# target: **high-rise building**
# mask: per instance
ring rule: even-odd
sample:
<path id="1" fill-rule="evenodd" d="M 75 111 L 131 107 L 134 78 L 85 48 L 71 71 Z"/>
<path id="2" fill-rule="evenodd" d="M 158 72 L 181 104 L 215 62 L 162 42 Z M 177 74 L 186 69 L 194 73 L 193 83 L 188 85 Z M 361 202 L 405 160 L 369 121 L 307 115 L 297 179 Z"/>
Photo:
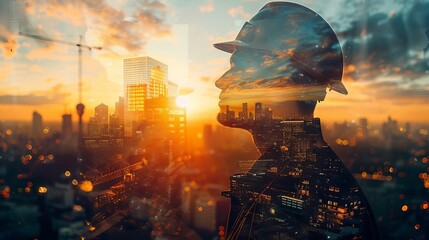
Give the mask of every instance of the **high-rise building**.
<path id="1" fill-rule="evenodd" d="M 265 108 L 264 111 L 264 120 L 272 120 L 273 116 L 273 112 L 272 109 L 268 108 Z"/>
<path id="2" fill-rule="evenodd" d="M 246 103 L 242 103 L 242 118 L 244 118 L 239 120 L 247 120 L 249 118 L 248 113 L 248 104 Z"/>
<path id="3" fill-rule="evenodd" d="M 123 136 L 124 124 L 124 98 L 120 96 L 118 102 L 115 103 L 115 112 L 112 114 L 110 114 L 109 118 L 108 133 L 116 137 L 118 137 Z"/>
<path id="4" fill-rule="evenodd" d="M 255 104 L 255 120 L 258 121 L 263 120 L 264 116 L 264 111 L 262 105 L 262 103 L 258 103 L 260 102 L 256 103 Z"/>
<path id="5" fill-rule="evenodd" d="M 122 125 L 123 127 L 124 121 L 124 97 L 119 97 L 118 103 L 117 101 L 115 104 L 115 113 L 114 113 L 116 117 L 117 117 L 119 121 L 119 125 Z"/>
<path id="6" fill-rule="evenodd" d="M 62 117 L 62 132 L 63 136 L 70 136 L 72 132 L 72 115 L 70 114 L 64 114 Z"/>
<path id="7" fill-rule="evenodd" d="M 99 105 L 95 107 L 95 112 L 94 117 L 91 117 L 88 126 L 88 133 L 90 137 L 92 137 L 104 135 L 108 134 L 108 106 L 104 104 Z"/>
<path id="8" fill-rule="evenodd" d="M 101 104 L 95 107 L 95 113 L 94 117 L 95 117 L 100 127 L 102 133 L 107 133 L 108 129 L 108 106 L 102 103 Z"/>
<path id="9" fill-rule="evenodd" d="M 133 130 L 139 122 L 145 119 L 145 109 L 144 105 L 146 99 L 150 99 L 168 95 L 168 66 L 152 58 L 145 56 L 147 57 L 141 57 L 124 59 L 124 94 L 125 120 L 124 118 L 125 126 L 125 136 L 133 136 Z"/>
<path id="10" fill-rule="evenodd" d="M 229 121 L 234 121 L 235 119 L 235 111 L 231 110 L 230 109 L 228 104 L 226 107 L 226 120 Z"/>
<path id="11" fill-rule="evenodd" d="M 33 129 L 33 137 L 36 139 L 40 139 L 42 135 L 43 130 L 42 121 L 42 117 L 37 111 L 33 112 L 33 123 L 32 121 Z"/>
<path id="12" fill-rule="evenodd" d="M 359 128 L 361 129 L 358 129 L 358 137 L 367 137 L 368 133 L 368 122 L 367 118 L 363 118 L 359 119 Z"/>

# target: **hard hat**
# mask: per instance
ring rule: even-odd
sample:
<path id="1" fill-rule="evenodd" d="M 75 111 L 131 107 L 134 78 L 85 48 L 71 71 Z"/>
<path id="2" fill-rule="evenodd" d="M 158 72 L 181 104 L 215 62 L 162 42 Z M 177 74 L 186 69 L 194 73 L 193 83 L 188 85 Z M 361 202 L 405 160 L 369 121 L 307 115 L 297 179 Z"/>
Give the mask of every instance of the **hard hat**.
<path id="1" fill-rule="evenodd" d="M 348 93 L 345 87 L 341 81 L 343 72 L 343 57 L 341 47 L 337 37 L 332 29 L 326 21 L 316 13 L 308 8 L 298 4 L 286 2 L 272 2 L 264 6 L 255 16 L 245 23 L 235 40 L 227 42 L 217 43 L 213 46 L 225 52 L 232 53 L 238 48 L 251 50 L 282 57 L 278 57 L 276 61 L 282 61 L 285 57 L 289 60 L 284 62 L 293 66 L 288 68 L 290 72 L 279 72 L 278 74 L 284 74 L 292 77 L 306 75 L 307 81 L 301 81 L 295 77 L 296 82 L 302 84 L 322 84 L 333 90 L 345 95 Z M 314 82 L 308 82 L 309 79 Z"/>

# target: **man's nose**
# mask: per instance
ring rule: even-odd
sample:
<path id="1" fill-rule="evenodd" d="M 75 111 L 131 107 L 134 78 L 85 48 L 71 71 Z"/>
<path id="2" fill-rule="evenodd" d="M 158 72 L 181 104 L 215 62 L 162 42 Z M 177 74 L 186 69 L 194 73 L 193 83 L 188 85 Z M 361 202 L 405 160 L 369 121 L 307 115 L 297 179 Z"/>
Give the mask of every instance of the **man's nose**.
<path id="1" fill-rule="evenodd" d="M 227 79 L 230 79 L 232 74 L 232 73 L 231 69 L 226 72 L 215 82 L 215 86 L 220 89 L 226 89 L 228 85 L 231 82 Z"/>

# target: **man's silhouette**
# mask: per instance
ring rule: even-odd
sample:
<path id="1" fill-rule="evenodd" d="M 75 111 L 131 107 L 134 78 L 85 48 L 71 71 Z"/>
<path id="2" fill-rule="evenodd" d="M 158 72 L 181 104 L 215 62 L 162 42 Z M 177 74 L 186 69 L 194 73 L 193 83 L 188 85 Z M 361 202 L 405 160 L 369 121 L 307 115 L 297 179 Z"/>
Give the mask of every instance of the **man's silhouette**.
<path id="1" fill-rule="evenodd" d="M 348 93 L 341 81 L 343 69 L 343 57 L 339 42 L 331 27 L 316 13 L 298 4 L 282 2 L 274 2 L 266 5 L 250 20 L 243 26 L 235 41 L 214 44 L 216 48 L 231 53 L 231 68 L 215 84 L 222 90 L 219 105 L 221 109 L 218 119 L 221 124 L 232 127 L 244 128 L 251 132 L 255 143 L 262 155 L 246 173 L 236 174 L 230 177 L 231 190 L 222 194 L 231 198 L 231 208 L 227 231 L 227 239 L 378 239 L 378 234 L 375 221 L 367 201 L 352 175 L 324 140 L 321 131 L 319 119 L 312 116 L 317 102 L 325 100 L 326 88 L 344 94 Z"/>

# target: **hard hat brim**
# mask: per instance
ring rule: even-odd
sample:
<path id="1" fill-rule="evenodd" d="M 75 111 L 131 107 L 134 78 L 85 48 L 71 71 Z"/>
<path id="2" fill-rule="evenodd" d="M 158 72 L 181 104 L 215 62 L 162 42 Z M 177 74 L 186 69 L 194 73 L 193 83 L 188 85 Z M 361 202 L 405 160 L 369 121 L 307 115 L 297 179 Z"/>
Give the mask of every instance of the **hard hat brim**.
<path id="1" fill-rule="evenodd" d="M 271 52 L 270 51 L 262 47 L 253 46 L 246 43 L 242 41 L 238 40 L 232 40 L 234 41 L 230 41 L 218 43 L 213 44 L 214 47 L 220 50 L 231 54 L 235 51 L 236 47 L 238 47 L 250 49 L 258 51 L 269 52 Z"/>
<path id="2" fill-rule="evenodd" d="M 341 80 L 330 80 L 329 85 L 329 87 L 330 89 L 335 91 L 341 94 L 348 95 L 348 92 Z"/>
<path id="3" fill-rule="evenodd" d="M 239 42 L 236 40 L 234 41 L 225 42 L 217 43 L 213 44 L 214 47 L 222 51 L 229 53 L 233 53 L 235 49 L 236 45 L 232 43 L 237 42 Z"/>

